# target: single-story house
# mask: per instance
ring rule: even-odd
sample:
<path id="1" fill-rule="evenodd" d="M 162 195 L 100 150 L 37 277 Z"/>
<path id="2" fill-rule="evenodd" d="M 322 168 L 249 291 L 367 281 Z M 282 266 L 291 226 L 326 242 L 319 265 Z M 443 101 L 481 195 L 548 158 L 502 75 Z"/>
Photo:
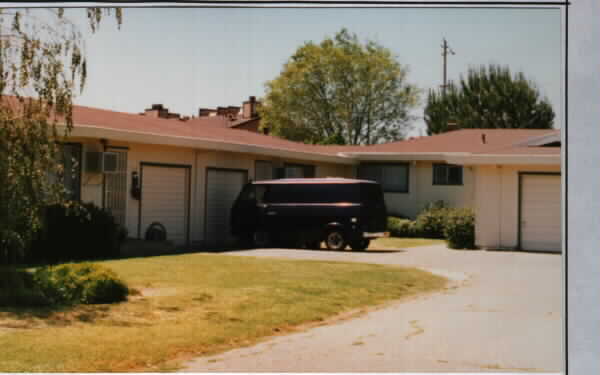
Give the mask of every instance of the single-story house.
<path id="1" fill-rule="evenodd" d="M 559 130 L 473 129 L 452 131 L 443 134 L 372 146 L 327 146 L 302 144 L 251 131 L 219 125 L 217 120 L 208 117 L 174 118 L 120 112 L 77 106 L 74 110 L 74 127 L 68 143 L 64 145 L 67 154 L 79 160 L 79 171 L 67 176 L 65 181 L 74 199 L 92 202 L 111 210 L 119 222 L 128 229 L 130 237 L 144 238 L 147 228 L 156 221 L 165 226 L 169 239 L 180 245 L 208 247 L 228 245 L 233 240 L 229 233 L 230 207 L 246 181 L 284 177 L 358 177 L 380 181 L 384 190 L 388 211 L 392 214 L 414 218 L 427 203 L 443 200 L 449 206 L 473 207 L 476 215 L 476 244 L 483 248 L 561 251 L 561 138 Z"/>

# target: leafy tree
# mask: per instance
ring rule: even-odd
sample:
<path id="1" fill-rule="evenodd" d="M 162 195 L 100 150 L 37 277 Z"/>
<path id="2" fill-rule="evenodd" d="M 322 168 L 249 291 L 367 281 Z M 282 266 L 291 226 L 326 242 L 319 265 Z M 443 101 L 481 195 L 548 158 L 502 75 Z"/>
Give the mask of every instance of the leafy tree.
<path id="1" fill-rule="evenodd" d="M 477 69 L 470 68 L 466 77 L 461 76 L 459 85 L 452 84 L 448 85 L 446 92 L 430 90 L 424 112 L 428 134 L 440 133 L 446 131 L 449 122 L 453 122 L 460 128 L 552 128 L 555 114 L 548 100 L 540 98 L 540 94 L 534 83 L 526 79 L 523 73 L 511 74 L 509 68 L 494 65 L 488 67 L 482 66 Z"/>
<path id="2" fill-rule="evenodd" d="M 266 83 L 266 95 L 260 110 L 262 127 L 267 127 L 271 133 L 287 139 L 316 144 L 370 144 L 400 139 L 408 129 L 412 116 L 408 113 L 418 102 L 418 89 L 406 82 L 407 68 L 401 65 L 388 49 L 371 40 L 361 44 L 356 36 L 343 29 L 332 38 L 327 38 L 319 44 L 305 42 L 285 64 L 281 73 L 277 78 Z"/>
<path id="3" fill-rule="evenodd" d="M 85 44 L 79 26 L 64 16 L 64 9 L 33 9 L 29 10 L 1 8 L 0 15 L 0 261 L 15 260 L 18 254 L 23 252 L 35 234 L 41 229 L 43 208 L 52 203 L 67 204 L 62 183 L 64 168 L 59 155 L 59 144 L 69 133 L 73 125 L 72 116 L 73 95 L 84 87 L 86 76 Z M 110 9 L 88 8 L 86 12 L 91 32 L 96 31 L 104 15 L 112 13 Z M 122 19 L 121 9 L 115 11 L 119 27 Z"/>

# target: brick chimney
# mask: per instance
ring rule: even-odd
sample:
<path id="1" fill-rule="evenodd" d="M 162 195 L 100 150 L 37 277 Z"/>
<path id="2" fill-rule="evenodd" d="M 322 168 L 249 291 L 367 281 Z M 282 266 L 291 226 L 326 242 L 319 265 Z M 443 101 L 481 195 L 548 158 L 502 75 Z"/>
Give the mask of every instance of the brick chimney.
<path id="1" fill-rule="evenodd" d="M 169 109 L 165 108 L 163 104 L 152 104 L 151 108 L 145 109 L 143 115 L 150 117 L 159 118 L 170 119 L 175 118 L 179 119 L 180 115 L 176 113 L 169 113 Z"/>
<path id="2" fill-rule="evenodd" d="M 203 108 L 199 108 L 199 109 L 198 113 L 199 117 L 207 117 L 216 115 L 217 111 L 215 109 Z"/>
<path id="3" fill-rule="evenodd" d="M 257 107 L 256 97 L 254 96 L 250 96 L 248 101 L 243 102 L 242 118 L 246 119 L 258 116 L 257 115 L 256 107 Z"/>

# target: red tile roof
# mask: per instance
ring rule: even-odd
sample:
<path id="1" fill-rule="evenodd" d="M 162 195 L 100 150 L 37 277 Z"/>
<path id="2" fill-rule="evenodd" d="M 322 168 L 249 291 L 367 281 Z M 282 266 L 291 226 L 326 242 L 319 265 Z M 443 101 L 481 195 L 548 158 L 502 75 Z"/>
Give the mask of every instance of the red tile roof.
<path id="1" fill-rule="evenodd" d="M 154 118 L 137 114 L 133 114 L 100 109 L 82 106 L 74 106 L 73 115 L 75 127 L 94 127 L 150 134 L 167 137 L 184 137 L 227 142 L 235 144 L 248 144 L 271 148 L 285 149 L 293 151 L 332 155 L 338 153 L 334 150 L 330 150 L 326 147 L 293 142 L 276 137 L 257 133 L 233 129 L 222 125 L 222 121 L 227 121 L 214 116 L 201 120 L 197 118 L 186 121 L 171 119 Z"/>
<path id="2" fill-rule="evenodd" d="M 527 139 L 549 134 L 559 134 L 560 130 L 534 129 L 463 129 L 445 133 L 384 144 L 369 146 L 354 149 L 350 152 L 382 152 L 405 153 L 473 153 L 481 154 L 512 153 L 517 154 L 560 153 L 560 148 L 548 147 L 516 147 L 515 145 L 521 143 Z"/>
<path id="3" fill-rule="evenodd" d="M 74 122 L 76 127 L 90 126 L 110 129 L 153 134 L 168 137 L 185 137 L 228 142 L 234 144 L 249 144 L 269 148 L 284 149 L 294 151 L 333 155 L 340 153 L 450 153 L 459 153 L 517 155 L 551 155 L 560 154 L 560 147 L 530 147 L 521 145 L 525 140 L 551 134 L 559 134 L 561 130 L 505 129 L 463 129 L 431 136 L 417 138 L 384 144 L 365 146 L 333 146 L 311 145 L 286 140 L 273 136 L 229 128 L 227 119 L 220 117 L 195 118 L 185 121 L 174 119 L 165 119 L 75 105 L 74 110 Z"/>

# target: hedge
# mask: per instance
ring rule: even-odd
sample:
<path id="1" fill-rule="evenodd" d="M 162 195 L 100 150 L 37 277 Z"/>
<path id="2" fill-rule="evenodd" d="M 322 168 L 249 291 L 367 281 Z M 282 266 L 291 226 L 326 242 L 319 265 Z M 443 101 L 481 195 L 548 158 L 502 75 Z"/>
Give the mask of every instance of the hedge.
<path id="1" fill-rule="evenodd" d="M 41 306 L 59 306 L 81 304 L 89 304 L 112 303 L 126 300 L 130 290 L 124 281 L 117 276 L 113 271 L 102 265 L 86 263 L 41 267 L 33 273 L 26 270 L 9 267 L 0 267 L 0 306 L 28 306 L 32 307 Z"/>
<path id="2" fill-rule="evenodd" d="M 456 249 L 475 249 L 475 228 L 474 230 L 475 220 L 474 213 L 469 209 L 452 209 L 446 219 L 446 223 L 444 231 L 447 242 L 449 248 Z"/>
<path id="3" fill-rule="evenodd" d="M 442 201 L 428 204 L 414 221 L 402 218 L 392 216 L 388 217 L 388 229 L 392 237 L 417 237 L 446 239 L 449 247 L 456 249 L 475 249 L 475 236 L 474 232 L 475 218 L 472 210 L 464 208 L 447 208 Z"/>
<path id="4" fill-rule="evenodd" d="M 40 263 L 84 260 L 115 257 L 120 255 L 120 245 L 127 235 L 126 229 L 117 224 L 113 216 L 107 211 L 91 203 L 83 204 L 72 202 L 69 206 L 55 205 L 47 207 L 45 211 L 44 229 L 33 243 L 29 252 L 27 261 L 33 263 Z"/>
<path id="5" fill-rule="evenodd" d="M 38 269 L 33 276 L 34 280 L 44 296 L 52 304 L 59 305 L 112 303 L 126 300 L 129 290 L 125 282 L 118 277 L 115 272 L 106 267 L 96 264 L 86 263 L 78 264 L 64 264 L 56 266 L 48 266 Z"/>

